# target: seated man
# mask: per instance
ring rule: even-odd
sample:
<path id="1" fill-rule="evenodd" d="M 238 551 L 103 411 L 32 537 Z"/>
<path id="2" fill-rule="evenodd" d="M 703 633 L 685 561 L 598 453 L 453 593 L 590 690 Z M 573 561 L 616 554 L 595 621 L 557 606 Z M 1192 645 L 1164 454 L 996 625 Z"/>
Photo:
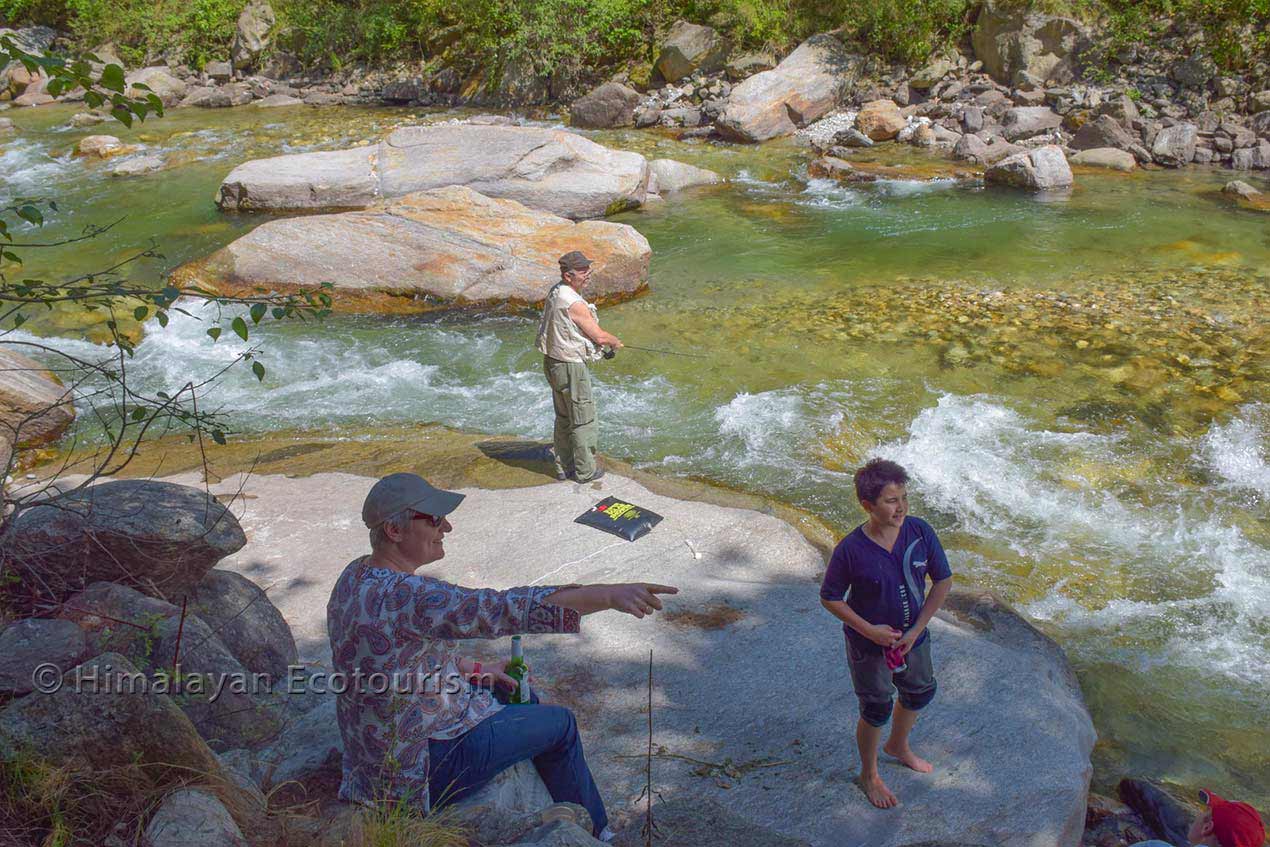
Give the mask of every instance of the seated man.
<path id="1" fill-rule="evenodd" d="M 1261 847 L 1265 841 L 1265 830 L 1263 821 L 1257 811 L 1247 803 L 1227 801 L 1209 791 L 1200 791 L 1200 798 L 1208 809 L 1193 822 L 1187 834 L 1189 844 L 1198 847 Z M 1165 842 L 1152 840 L 1137 843 L 1131 847 L 1172 847 Z"/>
<path id="2" fill-rule="evenodd" d="M 566 708 L 535 703 L 504 708 L 487 689 L 468 682 L 512 681 L 503 672 L 481 672 L 480 664 L 459 654 L 456 639 L 493 638 L 520 633 L 578 633 L 581 616 L 612 608 L 641 618 L 663 607 L 657 595 L 678 593 L 674 587 L 642 583 L 576 586 L 536 586 L 499 590 L 463 588 L 415 570 L 444 557 L 443 538 L 453 528 L 446 517 L 460 504 L 464 495 L 437 489 L 415 474 L 397 473 L 377 481 L 363 503 L 362 518 L 369 530 L 372 553 L 352 561 L 338 578 L 327 606 L 327 623 L 335 671 L 348 682 L 337 699 L 337 715 L 344 746 L 340 798 L 354 803 L 405 802 L 423 811 L 473 792 L 519 760 L 531 759 L 555 801 L 581 804 L 591 814 L 596 838 L 611 839 L 604 807 L 586 762 L 573 714 Z"/>

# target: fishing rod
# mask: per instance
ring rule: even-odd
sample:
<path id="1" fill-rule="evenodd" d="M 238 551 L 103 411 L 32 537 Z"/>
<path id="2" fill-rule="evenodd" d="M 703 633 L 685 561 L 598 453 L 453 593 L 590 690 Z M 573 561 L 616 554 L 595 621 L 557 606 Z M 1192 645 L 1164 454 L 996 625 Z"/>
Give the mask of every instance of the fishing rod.
<path id="1" fill-rule="evenodd" d="M 708 358 L 703 355 L 686 353 L 662 349 L 650 348 L 627 344 L 623 344 L 623 349 L 630 349 L 664 355 L 669 355 L 701 359 Z M 603 354 L 605 359 L 613 359 L 617 352 L 611 348 L 606 347 Z"/>

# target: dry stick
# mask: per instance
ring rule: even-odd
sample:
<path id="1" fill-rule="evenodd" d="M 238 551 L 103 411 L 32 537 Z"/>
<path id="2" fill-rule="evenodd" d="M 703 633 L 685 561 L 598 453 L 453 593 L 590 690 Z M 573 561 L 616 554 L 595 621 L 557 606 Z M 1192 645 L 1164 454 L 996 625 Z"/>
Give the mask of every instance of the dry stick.
<path id="1" fill-rule="evenodd" d="M 183 629 L 186 617 L 187 597 L 183 595 L 182 600 L 182 607 L 173 659 L 173 677 L 177 676 L 181 643 L 183 633 Z"/>
<path id="2" fill-rule="evenodd" d="M 645 847 L 652 847 L 652 840 L 655 827 L 652 809 L 652 798 L 653 792 L 652 783 L 653 719 L 652 685 L 653 681 L 653 651 L 650 647 L 648 679 L 648 749 L 646 761 L 646 782 L 645 791 L 647 795 L 646 820 L 644 829 L 645 841 Z"/>

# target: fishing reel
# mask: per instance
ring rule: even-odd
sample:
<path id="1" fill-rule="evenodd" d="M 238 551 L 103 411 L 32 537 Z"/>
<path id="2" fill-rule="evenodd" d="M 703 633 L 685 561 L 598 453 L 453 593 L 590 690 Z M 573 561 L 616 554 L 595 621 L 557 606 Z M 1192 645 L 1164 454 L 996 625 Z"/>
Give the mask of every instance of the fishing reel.
<path id="1" fill-rule="evenodd" d="M 616 355 L 616 351 L 610 347 L 605 347 L 602 354 L 604 359 L 609 360 L 614 359 Z"/>

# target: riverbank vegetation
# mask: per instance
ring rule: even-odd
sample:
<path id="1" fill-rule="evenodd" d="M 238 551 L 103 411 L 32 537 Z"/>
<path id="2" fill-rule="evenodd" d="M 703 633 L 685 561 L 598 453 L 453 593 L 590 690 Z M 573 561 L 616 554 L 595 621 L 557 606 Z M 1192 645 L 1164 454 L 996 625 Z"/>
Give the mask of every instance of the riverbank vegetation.
<path id="1" fill-rule="evenodd" d="M 960 42 L 971 26 L 981 0 L 557 0 L 315 0 L 273 0 L 279 20 L 277 48 L 295 55 L 308 68 L 335 70 L 349 64 L 379 65 L 436 59 L 463 72 L 505 65 L 508 61 L 530 62 L 540 75 L 573 74 L 584 68 L 599 72 L 651 60 L 660 36 L 677 18 L 711 24 L 740 48 L 784 50 L 814 32 L 838 28 L 848 39 L 891 60 L 920 63 L 945 46 Z M 80 47 L 86 49 L 110 42 L 131 65 L 164 58 L 196 65 L 227 56 L 244 0 L 0 0 L 0 19 L 11 24 L 34 23 L 50 25 L 71 33 Z M 1270 48 L 1270 0 L 1035 0 L 1031 5 L 1044 12 L 1068 14 L 1094 24 L 1112 45 L 1143 43 L 1172 21 L 1186 21 L 1203 30 L 1208 48 L 1220 67 L 1236 69 L 1252 64 Z"/>

